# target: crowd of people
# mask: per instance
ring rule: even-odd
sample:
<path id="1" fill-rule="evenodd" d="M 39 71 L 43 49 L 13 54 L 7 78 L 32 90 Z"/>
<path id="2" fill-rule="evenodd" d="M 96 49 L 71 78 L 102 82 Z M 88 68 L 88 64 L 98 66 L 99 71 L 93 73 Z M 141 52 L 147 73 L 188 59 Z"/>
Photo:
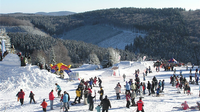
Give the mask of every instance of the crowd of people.
<path id="1" fill-rule="evenodd" d="M 146 84 L 140 80 L 139 73 L 139 69 L 135 72 L 134 76 L 135 80 L 131 79 L 127 80 L 125 74 L 123 74 L 123 80 L 125 83 L 124 87 L 126 89 L 123 93 L 121 83 L 119 81 L 114 88 L 116 94 L 116 98 L 117 100 L 121 99 L 121 94 L 123 95 L 124 92 L 126 103 L 125 107 L 129 108 L 132 106 L 136 106 L 137 108 L 137 112 L 141 111 L 144 112 L 144 103 L 142 99 L 146 94 L 150 96 L 155 96 L 159 97 L 160 93 L 164 92 L 165 80 L 157 80 L 156 76 L 153 76 L 151 81 L 147 81 L 148 83 Z M 99 90 L 97 92 L 99 96 L 98 102 L 99 100 L 100 102 L 95 108 L 98 112 L 102 109 L 102 112 L 108 112 L 109 108 L 111 108 L 111 104 L 109 99 L 108 98 L 106 94 L 104 98 L 103 99 L 104 94 L 104 90 L 102 86 L 102 81 L 100 77 L 92 77 L 87 80 L 81 79 L 79 84 L 77 85 L 77 89 L 75 90 L 76 96 L 74 100 L 71 104 L 72 105 L 80 104 L 82 99 L 84 105 L 89 105 L 89 106 L 88 110 L 92 111 L 94 110 L 94 99 L 96 102 L 96 96 L 97 98 L 96 92 L 93 88 L 98 86 Z M 191 94 L 191 90 L 189 84 L 194 84 L 192 83 L 192 79 L 190 76 L 190 81 L 187 81 L 185 76 L 184 78 L 181 71 L 180 70 L 180 74 L 176 76 L 176 69 L 174 69 L 174 73 L 170 78 L 170 83 L 172 86 L 177 88 L 178 94 L 183 89 L 185 93 L 189 95 Z M 69 111 L 70 103 L 69 105 L 70 99 L 70 95 L 65 90 L 63 94 L 61 94 L 61 88 L 56 82 L 55 84 L 58 97 L 62 103 L 61 109 L 62 108 L 67 112 Z M 50 109 L 53 109 L 53 102 L 55 97 L 53 93 L 54 91 L 53 89 L 49 94 L 50 105 Z M 21 105 L 23 105 L 24 100 L 24 96 L 25 94 L 22 89 L 21 89 L 19 93 L 17 95 L 20 101 Z M 29 96 L 30 98 L 30 103 L 34 102 L 35 103 L 36 103 L 33 92 L 31 91 Z M 46 111 L 47 103 L 44 98 L 43 101 L 41 105 L 43 109 L 43 111 Z M 143 74 L 147 77 L 148 73 L 152 73 L 152 72 L 149 67 Z M 187 109 L 187 105 L 185 101 L 182 105 L 183 109 Z M 198 70 L 196 70 L 195 74 L 195 80 L 198 79 Z M 135 101 L 136 97 L 139 97 L 139 101 Z M 199 87 L 199 98 L 200 96 L 200 85 Z M 190 69 L 190 74 L 192 74 L 192 72 Z M 198 84 L 198 80 L 197 83 L 195 84 Z M 93 94 L 91 93 L 94 92 Z"/>

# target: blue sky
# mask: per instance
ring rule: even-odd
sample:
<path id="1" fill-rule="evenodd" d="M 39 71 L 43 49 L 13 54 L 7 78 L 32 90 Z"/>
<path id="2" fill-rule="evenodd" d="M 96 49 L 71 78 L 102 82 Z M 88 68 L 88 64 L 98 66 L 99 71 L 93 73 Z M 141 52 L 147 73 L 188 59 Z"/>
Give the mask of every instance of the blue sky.
<path id="1" fill-rule="evenodd" d="M 79 12 L 83 12 L 101 9 L 116 8 L 127 7 L 146 8 L 166 8 L 173 7 L 184 8 L 187 10 L 191 9 L 193 10 L 200 9 L 200 0 L 0 0 L 0 13 L 10 13 L 19 12 L 28 13 L 43 12 L 47 12 L 66 11 Z"/>

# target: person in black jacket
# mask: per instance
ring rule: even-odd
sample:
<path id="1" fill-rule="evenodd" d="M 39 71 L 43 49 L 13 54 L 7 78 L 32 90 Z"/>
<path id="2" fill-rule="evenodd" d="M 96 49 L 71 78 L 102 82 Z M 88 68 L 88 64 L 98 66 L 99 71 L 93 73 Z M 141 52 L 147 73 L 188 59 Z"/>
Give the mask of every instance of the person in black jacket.
<path id="1" fill-rule="evenodd" d="M 89 104 L 89 110 L 92 111 L 93 111 L 94 105 L 94 103 L 93 98 L 97 97 L 96 96 L 96 95 L 93 97 L 92 98 L 91 94 L 90 92 L 88 96 Z"/>
<path id="2" fill-rule="evenodd" d="M 33 92 L 31 91 L 29 96 L 30 100 L 30 104 L 31 104 L 33 99 L 34 103 L 37 103 L 35 101 Z"/>
<path id="3" fill-rule="evenodd" d="M 102 100 L 100 104 L 102 105 L 102 112 L 106 112 L 104 111 L 108 112 L 109 106 L 111 109 L 111 105 L 109 99 L 107 98 L 107 94 L 103 100 Z"/>

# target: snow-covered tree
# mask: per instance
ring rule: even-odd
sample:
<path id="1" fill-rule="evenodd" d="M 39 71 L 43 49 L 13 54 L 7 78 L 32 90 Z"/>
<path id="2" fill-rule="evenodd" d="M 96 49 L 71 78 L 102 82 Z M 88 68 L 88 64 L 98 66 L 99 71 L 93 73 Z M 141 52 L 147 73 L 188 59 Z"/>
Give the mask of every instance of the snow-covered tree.
<path id="1" fill-rule="evenodd" d="M 114 65 L 115 64 L 120 62 L 120 57 L 121 59 L 120 52 L 112 48 L 108 48 L 109 62 L 110 66 Z"/>
<path id="2" fill-rule="evenodd" d="M 91 53 L 91 55 L 90 53 L 88 59 L 89 57 L 89 63 L 92 64 L 99 65 L 100 63 L 99 59 L 95 53 Z"/>

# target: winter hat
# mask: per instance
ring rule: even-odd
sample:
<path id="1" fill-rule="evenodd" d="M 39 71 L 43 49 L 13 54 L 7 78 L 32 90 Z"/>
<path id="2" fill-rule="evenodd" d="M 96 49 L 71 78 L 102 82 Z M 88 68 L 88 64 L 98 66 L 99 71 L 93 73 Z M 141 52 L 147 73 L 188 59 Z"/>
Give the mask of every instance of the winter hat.
<path id="1" fill-rule="evenodd" d="M 45 99 L 42 100 L 45 101 Z"/>
<path id="2" fill-rule="evenodd" d="M 106 94 L 105 99 L 107 99 L 107 95 Z"/>
<path id="3" fill-rule="evenodd" d="M 31 91 L 30 91 L 31 93 L 33 92 Z"/>

